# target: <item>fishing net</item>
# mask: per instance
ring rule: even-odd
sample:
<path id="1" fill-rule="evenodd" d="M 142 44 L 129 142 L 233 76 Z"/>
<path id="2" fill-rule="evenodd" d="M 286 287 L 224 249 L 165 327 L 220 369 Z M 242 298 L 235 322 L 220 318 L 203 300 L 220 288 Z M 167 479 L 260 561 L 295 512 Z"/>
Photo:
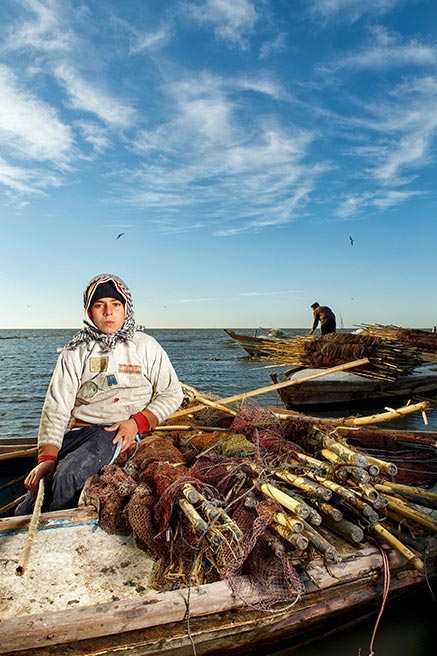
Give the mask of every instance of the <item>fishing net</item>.
<path id="1" fill-rule="evenodd" d="M 229 581 L 237 595 L 265 609 L 280 601 L 294 599 L 302 592 L 302 585 L 283 548 L 275 550 L 264 534 L 279 506 L 275 501 L 260 497 L 253 489 L 251 464 L 259 450 L 265 458 L 268 452 L 261 441 L 263 435 L 278 455 L 283 449 L 284 439 L 272 429 L 272 421 L 279 430 L 276 416 L 251 403 L 243 405 L 235 424 L 224 437 L 222 432 L 195 434 L 189 440 L 179 435 L 174 442 L 165 437 L 149 437 L 130 449 L 127 459 L 124 454 L 115 464 L 104 468 L 93 481 L 88 495 L 99 498 L 101 527 L 109 532 L 132 532 L 138 546 L 148 550 L 156 560 L 151 583 L 162 590 L 210 582 L 221 579 Z M 249 437 L 253 434 L 258 441 L 255 445 Z M 252 503 L 246 503 L 250 494 Z"/>
<path id="2" fill-rule="evenodd" d="M 91 484 L 88 488 L 88 495 L 92 498 L 99 499 L 99 510 L 100 524 L 105 531 L 111 534 L 115 534 L 128 535 L 131 531 L 123 511 L 131 496 L 134 492 L 137 486 L 137 481 L 116 464 L 112 464 L 103 467 L 99 476 L 94 476 Z"/>
<path id="3" fill-rule="evenodd" d="M 248 604 L 262 610 L 271 610 L 277 604 L 293 604 L 304 590 L 296 565 L 302 566 L 316 553 L 329 563 L 341 559 L 335 546 L 340 537 L 347 542 L 362 542 L 366 527 L 370 528 L 381 519 L 386 527 L 400 511 L 386 511 L 387 500 L 372 485 L 384 482 L 385 474 L 372 473 L 367 463 L 350 465 L 349 458 L 373 448 L 379 455 L 386 449 L 392 459 L 403 459 L 411 446 L 423 472 L 432 464 L 435 468 L 435 447 L 431 440 L 423 446 L 423 459 L 413 439 L 396 440 L 393 432 L 389 435 L 375 429 L 339 432 L 333 427 L 310 424 L 294 417 L 282 422 L 274 413 L 251 400 L 245 400 L 227 430 L 170 432 L 172 438 L 155 435 L 145 438 L 94 477 L 88 487 L 88 498 L 98 499 L 101 527 L 112 533 L 132 533 L 138 546 L 150 552 L 155 562 L 150 584 L 160 590 L 168 590 L 221 580 L 228 581 L 234 592 Z M 426 530 L 414 520 L 395 525 L 416 536 L 426 535 Z M 338 515 L 333 529 L 333 510 Z M 408 469 L 414 463 L 408 456 Z M 333 459 L 326 455 L 330 448 Z M 336 485 L 334 496 L 330 486 Z M 330 440 L 328 449 L 323 441 Z"/>

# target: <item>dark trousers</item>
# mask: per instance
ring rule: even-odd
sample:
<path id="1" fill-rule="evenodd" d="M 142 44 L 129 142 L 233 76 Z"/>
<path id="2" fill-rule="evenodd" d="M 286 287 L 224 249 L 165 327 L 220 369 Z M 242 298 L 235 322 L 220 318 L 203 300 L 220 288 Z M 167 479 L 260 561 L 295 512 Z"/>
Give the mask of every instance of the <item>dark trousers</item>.
<path id="1" fill-rule="evenodd" d="M 110 463 L 116 451 L 116 445 L 111 444 L 116 432 L 105 431 L 103 425 L 93 425 L 69 431 L 64 435 L 63 443 L 58 456 L 58 463 L 53 478 L 46 486 L 42 510 L 45 512 L 75 507 L 78 501 L 82 489 L 88 477 L 98 472 L 102 466 Z M 16 508 L 15 515 L 32 514 L 36 499 L 35 492 L 28 491 L 24 500 Z"/>
<path id="2" fill-rule="evenodd" d="M 335 319 L 330 319 L 320 325 L 320 330 L 322 335 L 336 332 L 336 323 Z"/>

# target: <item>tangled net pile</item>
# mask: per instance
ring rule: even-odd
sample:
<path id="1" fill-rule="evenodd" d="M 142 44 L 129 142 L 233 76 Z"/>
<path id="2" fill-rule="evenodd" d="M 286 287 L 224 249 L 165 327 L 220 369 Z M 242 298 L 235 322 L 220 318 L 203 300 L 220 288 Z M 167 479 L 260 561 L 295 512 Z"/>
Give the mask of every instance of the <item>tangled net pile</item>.
<path id="1" fill-rule="evenodd" d="M 394 380 L 400 376 L 409 374 L 417 366 L 423 363 L 423 357 L 420 350 L 413 346 L 392 338 L 383 338 L 377 335 L 332 333 L 318 337 L 296 337 L 286 340 L 278 340 L 274 342 L 266 342 L 264 350 L 280 364 L 302 366 L 312 368 L 325 368 L 332 367 L 363 358 L 369 358 L 369 364 L 356 369 L 355 373 L 385 380 Z"/>
<path id="2" fill-rule="evenodd" d="M 391 518 L 386 502 L 374 486 L 389 476 L 358 452 L 351 449 L 341 439 L 297 419 L 282 422 L 271 412 L 246 399 L 227 430 L 172 432 L 172 439 L 155 435 L 144 439 L 91 479 L 87 491 L 87 499 L 99 507 L 100 526 L 109 533 L 133 534 L 138 546 L 150 552 L 156 562 L 150 585 L 162 591 L 225 579 L 244 601 L 266 610 L 279 601 L 293 603 L 303 592 L 301 569 L 317 553 L 329 562 L 337 562 L 341 557 L 331 538 L 336 534 L 356 544 L 365 540 L 364 526 L 371 530 L 379 523 L 381 511 L 385 522 Z M 412 520 L 416 537 L 425 529 Z M 418 560 L 417 553 L 405 556 L 412 561 Z M 326 455 L 328 451 L 334 459 L 334 465 Z M 372 464 L 372 475 L 365 469 Z M 409 529 L 406 521 L 401 530 Z M 313 456 L 307 454 L 311 447 Z"/>

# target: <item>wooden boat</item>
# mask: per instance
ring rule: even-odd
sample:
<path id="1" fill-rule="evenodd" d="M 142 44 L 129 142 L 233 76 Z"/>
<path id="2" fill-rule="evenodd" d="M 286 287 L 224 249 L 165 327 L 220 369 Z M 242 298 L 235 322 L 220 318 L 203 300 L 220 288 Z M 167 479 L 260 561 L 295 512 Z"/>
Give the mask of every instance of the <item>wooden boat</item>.
<path id="1" fill-rule="evenodd" d="M 263 349 L 265 342 L 277 341 L 279 339 L 284 340 L 284 334 L 280 333 L 275 336 L 275 331 L 270 331 L 266 334 L 258 335 L 254 334 L 253 336 L 241 334 L 231 330 L 225 329 L 225 331 L 249 356 L 254 357 L 267 356 L 271 355 L 267 351 Z"/>
<path id="2" fill-rule="evenodd" d="M 137 546 L 131 535 L 112 535 L 100 529 L 97 511 L 93 506 L 82 506 L 75 509 L 41 514 L 40 528 L 32 542 L 32 553 L 22 577 L 16 575 L 30 517 L 7 517 L 0 520 L 0 548 L 1 552 L 0 587 L 3 593 L 0 597 L 0 653 L 18 656 L 68 654 L 75 656 L 103 655 L 124 652 L 145 656 L 160 653 L 179 656 L 250 653 L 264 653 L 282 645 L 295 646 L 332 628 L 356 622 L 379 608 L 387 590 L 388 564 L 390 573 L 389 600 L 427 586 L 437 578 L 437 547 L 435 538 L 426 537 L 426 570 L 415 569 L 414 563 L 388 546 L 364 541 L 354 545 L 333 534 L 329 537 L 342 560 L 328 563 L 319 554 L 292 561 L 303 586 L 303 593 L 274 602 L 274 580 L 270 592 L 259 593 L 240 576 L 237 590 L 224 580 L 188 588 L 160 592 L 152 588 L 153 558 Z M 2 462 L 22 461 L 28 466 L 34 446 L 30 442 L 17 452 L 22 454 Z M 11 456 L 11 447 L 3 442 L 3 450 Z"/>
<path id="3" fill-rule="evenodd" d="M 437 391 L 437 363 L 427 363 L 414 369 L 410 375 L 400 377 L 393 381 L 387 381 L 347 372 L 332 373 L 300 384 L 281 388 L 277 390 L 286 408 L 291 409 L 307 409 L 311 408 L 328 409 L 357 406 L 377 406 L 389 402 L 406 400 L 418 396 L 433 396 Z M 297 367 L 284 372 L 276 372 L 269 374 L 274 384 L 300 378 L 323 371 L 322 369 L 312 369 Z"/>
<path id="4" fill-rule="evenodd" d="M 23 482 L 25 476 L 35 464 L 37 451 L 36 444 L 36 438 L 0 438 L 0 509 L 12 502 L 25 492 Z"/>
<path id="5" fill-rule="evenodd" d="M 3 593 L 0 603 L 0 653 L 19 656 L 64 654 L 83 656 L 128 653 L 145 656 L 161 653 L 176 656 L 251 653 L 265 653 L 286 643 L 289 648 L 334 626 L 339 627 L 378 609 L 384 596 L 384 560 L 387 556 L 391 571 L 389 600 L 425 586 L 425 575 L 411 568 L 397 552 L 366 543 L 359 549 L 341 544 L 342 561 L 327 566 L 320 557 L 313 559 L 302 574 L 304 592 L 298 600 L 292 598 L 268 611 L 262 609 L 263 604 L 253 593 L 244 598 L 237 596 L 226 582 L 220 581 L 189 589 L 159 592 L 148 587 L 152 564 L 148 555 L 135 546 L 132 538 L 107 534 L 97 526 L 97 512 L 89 507 L 41 515 L 40 529 L 34 540 L 30 562 L 23 576 L 16 576 L 17 559 L 24 540 L 28 517 L 0 519 L 0 542 L 2 558 L 0 585 Z M 430 546 L 426 569 L 427 584 L 436 577 L 436 560 Z"/>

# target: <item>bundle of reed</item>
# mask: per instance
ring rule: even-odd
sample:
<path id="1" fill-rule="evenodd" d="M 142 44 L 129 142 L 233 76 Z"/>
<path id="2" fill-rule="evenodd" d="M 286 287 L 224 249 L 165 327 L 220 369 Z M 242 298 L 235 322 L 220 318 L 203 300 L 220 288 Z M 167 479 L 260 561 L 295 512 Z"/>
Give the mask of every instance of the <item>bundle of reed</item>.
<path id="1" fill-rule="evenodd" d="M 434 333 L 418 329 L 407 329 L 395 325 L 367 324 L 361 324 L 359 327 L 368 334 L 377 336 L 382 338 L 386 338 L 409 344 L 427 353 L 432 353 L 437 354 L 437 333 Z"/>
<path id="2" fill-rule="evenodd" d="M 364 357 L 369 358 L 369 364 L 353 372 L 357 374 L 385 380 L 394 380 L 401 376 L 410 374 L 415 367 L 423 363 L 423 358 L 420 350 L 414 347 L 391 338 L 382 338 L 374 335 L 334 333 L 318 337 L 296 337 L 290 340 L 280 340 L 266 344 L 265 350 L 269 352 L 269 361 L 273 355 L 277 363 L 284 365 L 302 366 L 312 368 L 324 368 L 331 367 Z"/>

